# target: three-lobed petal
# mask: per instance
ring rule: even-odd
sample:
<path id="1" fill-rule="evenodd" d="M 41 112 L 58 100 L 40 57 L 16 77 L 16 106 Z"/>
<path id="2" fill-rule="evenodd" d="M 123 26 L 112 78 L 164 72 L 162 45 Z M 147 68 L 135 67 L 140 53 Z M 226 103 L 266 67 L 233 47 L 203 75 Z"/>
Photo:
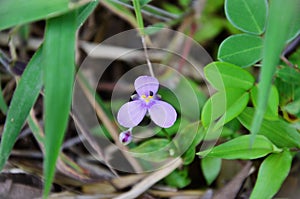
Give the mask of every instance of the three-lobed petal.
<path id="1" fill-rule="evenodd" d="M 151 91 L 154 96 L 157 92 L 159 87 L 159 83 L 157 79 L 155 77 L 147 76 L 140 76 L 135 80 L 134 85 L 135 89 L 139 96 L 140 96 L 144 95 L 149 96 Z"/>
<path id="2" fill-rule="evenodd" d="M 172 126 L 175 123 L 177 116 L 176 110 L 168 103 L 164 102 L 165 101 L 156 100 L 155 102 L 148 110 L 149 113 L 152 121 L 157 125 L 164 128 L 168 128 Z"/>
<path id="3" fill-rule="evenodd" d="M 117 117 L 119 124 L 127 128 L 131 128 L 136 126 L 141 122 L 145 115 L 147 111 L 147 109 L 143 102 L 140 100 L 136 100 L 124 104 L 119 110 Z"/>

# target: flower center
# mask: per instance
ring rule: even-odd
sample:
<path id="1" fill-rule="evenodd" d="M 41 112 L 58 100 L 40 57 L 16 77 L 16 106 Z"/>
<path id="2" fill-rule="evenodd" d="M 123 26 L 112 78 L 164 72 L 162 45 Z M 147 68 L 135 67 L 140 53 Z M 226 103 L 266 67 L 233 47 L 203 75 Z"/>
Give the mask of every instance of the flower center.
<path id="1" fill-rule="evenodd" d="M 153 96 L 149 95 L 150 96 L 142 95 L 141 98 L 147 103 L 149 103 L 153 98 Z"/>

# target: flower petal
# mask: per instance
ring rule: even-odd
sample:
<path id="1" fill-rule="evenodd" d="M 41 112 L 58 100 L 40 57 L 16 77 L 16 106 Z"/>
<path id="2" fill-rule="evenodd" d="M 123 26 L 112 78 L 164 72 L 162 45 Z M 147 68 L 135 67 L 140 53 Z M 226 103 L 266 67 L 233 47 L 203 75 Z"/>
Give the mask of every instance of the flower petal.
<path id="1" fill-rule="evenodd" d="M 168 128 L 172 126 L 176 120 L 177 116 L 177 114 L 175 110 L 170 104 L 163 101 L 157 100 L 156 100 L 154 105 L 151 106 L 148 111 L 153 122 L 157 125 L 164 128 Z"/>
<path id="2" fill-rule="evenodd" d="M 124 104 L 119 110 L 118 114 L 117 115 L 117 119 L 120 125 L 127 128 L 131 128 L 138 125 L 141 122 L 145 115 L 147 111 L 147 109 L 144 105 L 142 101 L 138 100 L 136 100 Z"/>
<path id="3" fill-rule="evenodd" d="M 125 145 L 129 144 L 132 140 L 132 135 L 131 130 L 126 130 L 128 131 L 121 132 L 119 136 L 119 141 Z"/>
<path id="4" fill-rule="evenodd" d="M 134 85 L 135 89 L 139 96 L 146 95 L 146 96 L 150 95 L 150 90 L 154 96 L 157 92 L 159 87 L 159 82 L 155 77 L 147 76 L 140 76 L 135 80 Z"/>

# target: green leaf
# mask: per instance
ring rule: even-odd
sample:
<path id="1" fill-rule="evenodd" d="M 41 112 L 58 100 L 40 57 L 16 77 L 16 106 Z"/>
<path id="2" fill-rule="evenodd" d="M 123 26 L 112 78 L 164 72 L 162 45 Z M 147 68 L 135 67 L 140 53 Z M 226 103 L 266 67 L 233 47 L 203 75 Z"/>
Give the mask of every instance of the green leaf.
<path id="1" fill-rule="evenodd" d="M 188 173 L 188 169 L 187 167 L 182 170 L 178 170 L 178 169 L 174 171 L 164 179 L 165 183 L 172 187 L 179 188 L 183 188 L 190 184 L 191 183 L 191 179 L 189 179 Z"/>
<path id="2" fill-rule="evenodd" d="M 184 166 L 185 165 L 192 163 L 195 157 L 196 151 L 196 147 L 203 139 L 205 134 L 204 129 L 201 125 L 200 122 L 196 122 L 187 126 L 180 132 L 178 137 L 174 139 L 175 143 L 175 145 L 177 145 L 180 150 L 181 153 L 184 152 L 185 149 L 186 151 L 182 156 Z M 192 142 L 189 141 L 192 140 Z M 188 150 L 187 148 L 188 145 Z"/>
<path id="3" fill-rule="evenodd" d="M 268 20 L 264 41 L 263 58 L 261 70 L 260 75 L 261 79 L 258 85 L 258 97 L 257 108 L 252 122 L 251 131 L 253 138 L 251 139 L 255 139 L 255 136 L 259 131 L 267 105 L 268 100 L 271 89 L 274 74 L 277 66 L 279 62 L 280 56 L 283 49 L 288 38 L 288 36 L 293 20 L 297 15 L 299 4 L 300 2 L 297 0 L 288 0 L 283 4 L 281 0 L 272 0 L 270 3 L 269 22 Z"/>
<path id="4" fill-rule="evenodd" d="M 1 17 L 0 26 L 0 30 L 2 30 L 13 26 L 22 24 L 42 19 L 59 15 L 64 13 L 70 10 L 77 8 L 83 4 L 87 3 L 89 1 L 78 0 L 80 1 L 60 0 L 43 1 L 37 0 L 32 0 L 28 1 L 18 0 L 10 1 L 12 0 L 0 0 L 0 19 Z"/>
<path id="5" fill-rule="evenodd" d="M 199 152 L 196 154 L 198 155 L 206 157 L 211 157 L 227 159 L 254 159 L 258 158 L 263 157 L 270 153 L 276 153 L 281 152 L 281 149 L 279 149 L 269 140 L 264 136 L 262 135 L 257 135 L 257 136 L 252 145 L 250 145 L 250 141 L 251 137 L 250 135 L 244 135 L 239 137 L 238 137 L 222 144 L 214 147 L 214 148 Z"/>
<path id="6" fill-rule="evenodd" d="M 268 100 L 267 108 L 264 116 L 266 119 L 275 120 L 273 119 L 278 119 L 278 113 L 279 99 L 279 95 L 276 87 L 274 86 L 272 86 L 272 87 L 269 99 Z M 251 92 L 251 96 L 252 102 L 255 108 L 257 106 L 257 102 L 258 90 L 257 86 L 256 86 L 252 88 Z"/>
<path id="7" fill-rule="evenodd" d="M 263 119 L 262 124 L 258 134 L 266 136 L 269 140 L 271 140 L 276 146 L 284 148 L 288 147 L 289 148 L 298 147 L 299 149 L 300 145 L 300 135 L 298 131 L 288 123 L 283 120 L 279 118 L 276 120 L 271 120 Z M 249 130 L 251 126 L 251 124 L 254 114 L 255 109 L 247 107 L 238 117 L 239 121 L 241 122 L 243 126 L 247 128 Z"/>
<path id="8" fill-rule="evenodd" d="M 284 110 L 293 115 L 300 118 L 300 100 L 295 100 L 297 101 L 291 102 L 282 108 L 284 109 Z"/>
<path id="9" fill-rule="evenodd" d="M 150 160 L 155 162 L 159 162 L 165 160 L 170 157 L 170 141 L 167 139 L 158 138 L 154 139 L 148 140 L 138 146 L 132 149 L 131 148 L 131 152 L 135 153 L 134 156 L 137 157 L 141 157 L 146 160 Z"/>
<path id="10" fill-rule="evenodd" d="M 231 88 L 224 91 L 215 93 L 206 103 L 203 108 L 201 119 L 204 127 L 207 127 L 212 124 L 215 123 L 215 129 L 219 128 L 226 123 L 230 121 L 239 115 L 245 108 L 246 107 L 249 100 L 249 93 L 244 91 L 245 90 Z"/>
<path id="11" fill-rule="evenodd" d="M 181 155 L 189 149 L 192 148 L 196 147 L 197 144 L 203 139 L 204 133 L 201 123 L 200 124 L 200 121 L 189 124 L 186 126 L 178 132 L 176 136 L 173 140 L 174 145 L 176 146 L 177 154 Z"/>
<path id="12" fill-rule="evenodd" d="M 251 33 L 259 35 L 263 33 L 264 32 L 267 15 L 268 4 L 266 0 L 226 0 L 225 3 L 225 13 L 228 20 L 237 28 L 245 32 Z"/>
<path id="13" fill-rule="evenodd" d="M 146 5 L 152 1 L 153 0 L 139 0 L 140 2 L 140 6 L 142 7 Z"/>
<path id="14" fill-rule="evenodd" d="M 31 59 L 22 75 L 19 83 L 15 91 L 9 107 L 1 139 L 0 152 L 0 170 L 2 170 L 6 161 L 7 160 L 15 142 L 24 123 L 28 115 L 30 110 L 34 104 L 39 94 L 40 90 L 42 86 L 42 62 L 41 55 L 42 49 L 41 46 Z"/>
<path id="15" fill-rule="evenodd" d="M 297 70 L 293 68 L 289 67 L 284 67 L 280 69 L 276 72 L 277 77 L 281 79 L 281 80 L 290 84 L 299 85 L 300 85 L 300 72 Z"/>
<path id="16" fill-rule="evenodd" d="M 247 71 L 235 65 L 229 63 L 223 62 L 214 62 L 209 64 L 204 68 L 204 72 L 205 76 L 210 84 L 218 90 L 224 90 L 227 88 L 237 88 L 241 89 L 248 90 L 253 87 L 254 81 L 255 81 L 253 76 Z"/>
<path id="17" fill-rule="evenodd" d="M 219 174 L 221 169 L 222 161 L 220 158 L 208 157 L 204 157 L 201 161 L 201 166 L 203 174 L 208 185 L 212 185 L 210 184 L 216 179 Z"/>
<path id="18" fill-rule="evenodd" d="M 0 108 L 3 114 L 6 114 L 7 112 L 7 110 L 8 108 L 4 98 L 1 86 L 1 82 L 0 84 Z"/>
<path id="19" fill-rule="evenodd" d="M 54 175 L 56 162 L 64 136 L 67 125 L 71 103 L 75 68 L 75 33 L 77 29 L 76 18 L 78 12 L 71 12 L 61 16 L 49 19 L 46 24 L 45 37 L 43 52 L 43 56 L 45 92 L 45 98 L 44 102 L 45 106 L 45 149 L 44 172 L 45 181 L 44 190 L 44 197 L 46 197 L 50 190 Z"/>
<path id="20" fill-rule="evenodd" d="M 92 1 L 87 4 L 83 6 L 78 9 L 77 23 L 77 27 L 80 27 L 84 22 L 90 15 L 97 6 L 99 4 L 99 0 L 94 0 Z"/>
<path id="21" fill-rule="evenodd" d="M 263 40 L 261 37 L 248 34 L 236 34 L 238 35 L 233 35 L 224 40 L 221 44 L 218 51 L 218 59 L 222 61 L 231 63 L 239 66 L 244 67 L 250 66 L 258 62 L 262 58 Z"/>
<path id="22" fill-rule="evenodd" d="M 16 89 L 12 98 L 8 111 L 1 140 L 0 151 L 0 170 L 2 170 L 5 163 L 12 149 L 13 145 L 17 139 L 19 133 L 28 115 L 30 110 L 34 104 L 38 96 L 43 84 L 42 77 L 42 46 L 36 52 L 27 65 L 23 73 Z"/>
<path id="23" fill-rule="evenodd" d="M 259 169 L 257 181 L 256 182 L 253 190 L 251 194 L 250 199 L 260 199 L 262 198 L 267 199 L 271 199 L 279 190 L 286 177 L 287 177 L 291 168 L 292 158 L 292 154 L 288 151 L 283 151 L 282 153 L 274 154 L 272 154 L 265 159 Z"/>

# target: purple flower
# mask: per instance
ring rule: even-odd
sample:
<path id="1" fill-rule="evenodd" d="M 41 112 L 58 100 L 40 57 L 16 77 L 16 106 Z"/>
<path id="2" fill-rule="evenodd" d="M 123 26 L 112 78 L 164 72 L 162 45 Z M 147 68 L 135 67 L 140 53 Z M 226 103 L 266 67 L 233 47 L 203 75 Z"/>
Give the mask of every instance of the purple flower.
<path id="1" fill-rule="evenodd" d="M 121 133 L 120 133 L 119 137 L 119 141 L 125 145 L 129 144 L 132 140 L 132 135 L 131 130 L 133 129 L 128 129 L 128 130 Z"/>
<path id="2" fill-rule="evenodd" d="M 135 80 L 134 85 L 137 95 L 132 101 L 124 104 L 120 109 L 118 113 L 117 118 L 119 124 L 127 128 L 132 128 L 138 125 L 143 119 L 146 114 L 149 113 L 151 120 L 157 125 L 164 128 L 167 128 L 172 126 L 176 120 L 177 114 L 174 108 L 170 104 L 160 100 L 160 99 L 156 94 L 159 87 L 159 83 L 157 79 L 153 77 L 149 76 L 140 76 Z"/>

